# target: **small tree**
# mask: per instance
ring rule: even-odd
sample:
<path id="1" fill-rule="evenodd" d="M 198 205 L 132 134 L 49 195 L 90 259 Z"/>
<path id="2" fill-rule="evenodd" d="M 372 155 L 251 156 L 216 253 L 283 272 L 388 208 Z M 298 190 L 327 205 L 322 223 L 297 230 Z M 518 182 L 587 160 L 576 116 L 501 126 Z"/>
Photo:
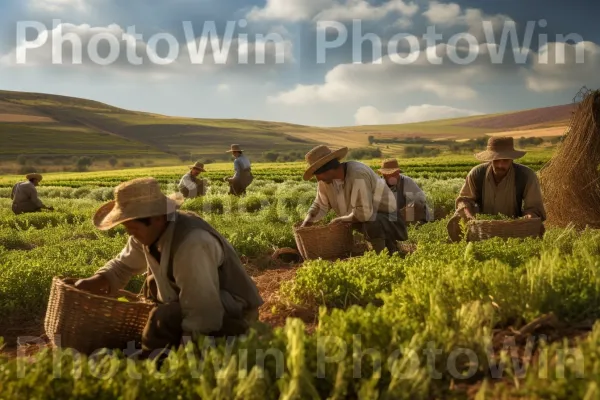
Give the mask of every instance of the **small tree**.
<path id="1" fill-rule="evenodd" d="M 277 161 L 278 157 L 279 157 L 279 153 L 278 153 L 270 151 L 263 154 L 264 159 L 268 162 L 273 162 Z"/>
<path id="2" fill-rule="evenodd" d="M 22 154 L 18 156 L 17 159 L 18 164 L 22 166 L 26 165 L 28 162 L 28 157 Z"/>
<path id="3" fill-rule="evenodd" d="M 89 157 L 87 156 L 83 156 L 78 159 L 76 163 L 76 167 L 78 171 L 85 171 L 93 164 L 93 160 Z"/>
<path id="4" fill-rule="evenodd" d="M 373 145 L 375 141 L 374 138 L 374 137 L 375 136 L 371 135 L 369 136 L 368 137 L 368 141 L 370 145 Z"/>
<path id="5" fill-rule="evenodd" d="M 111 166 L 111 167 L 115 168 L 114 167 L 117 165 L 118 161 L 114 156 L 110 158 L 109 159 L 108 161 Z"/>

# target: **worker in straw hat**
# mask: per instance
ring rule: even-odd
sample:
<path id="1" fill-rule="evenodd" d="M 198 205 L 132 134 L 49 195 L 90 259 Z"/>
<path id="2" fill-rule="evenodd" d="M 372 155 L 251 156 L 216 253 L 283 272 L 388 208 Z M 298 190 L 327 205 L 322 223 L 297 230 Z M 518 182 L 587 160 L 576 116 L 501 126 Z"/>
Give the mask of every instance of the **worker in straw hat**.
<path id="1" fill-rule="evenodd" d="M 230 189 L 229 194 L 239 196 L 245 194 L 247 187 L 253 182 L 253 176 L 251 170 L 251 164 L 247 157 L 243 154 L 243 150 L 239 144 L 232 144 L 228 152 L 232 153 L 234 160 L 234 170 L 235 172 L 233 177 L 226 178 L 226 180 L 230 185 Z"/>
<path id="2" fill-rule="evenodd" d="M 424 223 L 432 220 L 431 212 L 427 206 L 425 193 L 423 191 L 413 179 L 403 174 L 396 159 L 390 158 L 382 161 L 381 167 L 378 171 L 394 194 L 396 198 L 398 211 L 401 217 L 408 223 Z"/>
<path id="3" fill-rule="evenodd" d="M 535 171 L 521 164 L 515 163 L 514 160 L 523 157 L 527 152 L 514 149 L 514 139 L 510 137 L 491 137 L 488 142 L 487 149 L 475 155 L 476 159 L 483 162 L 470 171 L 456 201 L 456 210 L 455 214 L 448 224 L 448 231 L 451 239 L 457 241 L 461 239 L 460 220 L 469 220 L 474 219 L 477 213 L 490 214 L 494 215 L 501 214 L 511 218 L 523 217 L 527 218 L 536 217 L 545 222 L 546 214 L 539 181 Z"/>
<path id="4" fill-rule="evenodd" d="M 204 163 L 197 162 L 193 165 L 189 166 L 189 172 L 184 175 L 181 179 L 178 185 L 179 190 L 182 195 L 186 198 L 192 198 L 205 195 L 206 193 L 206 181 L 203 179 L 199 179 L 198 177 L 201 172 L 206 172 L 204 168 Z"/>
<path id="5" fill-rule="evenodd" d="M 44 205 L 38 196 L 37 187 L 42 180 L 42 176 L 38 173 L 30 173 L 25 176 L 26 180 L 18 183 L 13 186 L 11 194 L 12 204 L 12 211 L 16 214 L 29 213 L 41 211 L 42 209 L 53 210 L 55 209 L 53 207 Z"/>
<path id="6" fill-rule="evenodd" d="M 387 249 L 390 254 L 397 251 L 397 241 L 407 240 L 408 236 L 405 223 L 397 214 L 396 200 L 391 190 L 370 167 L 360 162 L 354 161 L 341 162 L 348 152 L 346 147 L 334 151 L 323 145 L 314 148 L 306 154 L 306 161 L 308 165 L 303 176 L 304 180 L 310 180 L 314 175 L 318 182 L 317 195 L 301 226 L 309 226 L 323 218 L 332 208 L 338 217 L 331 222 L 332 224 L 343 223 L 349 223 L 364 234 L 366 239 L 377 253 Z"/>
<path id="7" fill-rule="evenodd" d="M 115 200 L 102 205 L 93 217 L 93 223 L 99 230 L 108 230 L 122 223 L 129 236 L 128 242 L 118 256 L 108 262 L 91 277 L 76 282 L 77 288 L 99 294 L 115 294 L 126 285 L 134 275 L 148 272 L 142 291 L 145 297 L 157 304 L 151 312 L 142 336 L 142 354 L 147 355 L 156 350 L 177 346 L 187 338 L 196 339 L 199 335 L 216 336 L 233 336 L 246 333 L 251 323 L 258 319 L 258 308 L 263 302 L 254 283 L 245 270 L 234 248 L 223 236 L 198 215 L 177 209 L 183 200 L 179 193 L 167 197 L 162 193 L 158 182 L 153 178 L 139 178 L 120 184 L 115 190 Z"/>

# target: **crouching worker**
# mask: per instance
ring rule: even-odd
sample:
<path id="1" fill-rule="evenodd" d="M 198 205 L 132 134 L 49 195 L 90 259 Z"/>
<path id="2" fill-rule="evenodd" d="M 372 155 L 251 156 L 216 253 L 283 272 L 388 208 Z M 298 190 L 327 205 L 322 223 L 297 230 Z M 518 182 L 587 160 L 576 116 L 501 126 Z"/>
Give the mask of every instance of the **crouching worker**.
<path id="1" fill-rule="evenodd" d="M 128 242 L 117 257 L 109 261 L 90 278 L 80 280 L 75 284 L 79 289 L 101 294 L 113 294 L 125 287 L 134 275 L 148 272 L 142 291 L 146 297 L 157 304 L 151 312 L 142 336 L 142 355 L 146 356 L 156 350 L 179 346 L 187 337 L 195 341 L 201 335 L 219 337 L 245 334 L 252 323 L 258 319 L 258 308 L 263 302 L 254 283 L 250 278 L 231 244 L 209 224 L 196 214 L 177 210 L 183 199 L 174 199 L 178 194 L 167 197 L 162 193 L 158 182 L 152 178 L 140 178 L 123 183 L 115 189 L 115 200 L 102 206 L 96 213 L 93 219 L 94 225 L 101 230 L 108 230 L 120 224 L 124 226 L 129 236 Z"/>
<path id="2" fill-rule="evenodd" d="M 42 175 L 35 173 L 26 175 L 26 180 L 18 183 L 13 186 L 11 194 L 12 204 L 12 211 L 16 214 L 39 212 L 43 209 L 54 211 L 53 207 L 44 205 L 38 196 L 37 187 L 42 179 Z"/>
<path id="3" fill-rule="evenodd" d="M 310 208 L 302 226 L 309 226 L 323 218 L 331 208 L 339 216 L 330 223 L 351 223 L 354 228 L 363 234 L 377 254 L 387 248 L 390 254 L 398 251 L 397 241 L 404 241 L 408 239 L 407 229 L 404 221 L 398 217 L 396 199 L 388 186 L 370 167 L 362 163 L 355 161 L 339 162 L 348 152 L 347 147 L 334 151 L 323 145 L 313 148 L 306 156 L 308 167 L 304 174 L 304 180 L 309 180 L 315 175 L 318 182 L 316 198 Z"/>
<path id="4" fill-rule="evenodd" d="M 496 215 L 501 214 L 511 218 L 540 218 L 543 223 L 547 219 L 539 180 L 534 170 L 513 161 L 524 156 L 527 152 L 514 149 L 514 139 L 510 137 L 491 137 L 488 142 L 487 149 L 475 155 L 475 158 L 483 163 L 473 168 L 468 174 L 456 202 L 456 210 L 454 216 L 448 221 L 447 230 L 452 241 L 460 241 L 463 237 L 460 225 L 460 220 L 467 221 L 475 219 L 477 213 L 490 214 Z M 540 236 L 544 236 L 545 228 L 542 223 Z"/>
<path id="5" fill-rule="evenodd" d="M 394 194 L 397 201 L 397 207 L 399 215 L 408 224 L 419 224 L 433 221 L 432 213 L 427 205 L 425 193 L 423 191 L 413 179 L 408 176 L 403 174 L 396 159 L 387 159 L 382 162 L 381 168 L 378 171 Z"/>

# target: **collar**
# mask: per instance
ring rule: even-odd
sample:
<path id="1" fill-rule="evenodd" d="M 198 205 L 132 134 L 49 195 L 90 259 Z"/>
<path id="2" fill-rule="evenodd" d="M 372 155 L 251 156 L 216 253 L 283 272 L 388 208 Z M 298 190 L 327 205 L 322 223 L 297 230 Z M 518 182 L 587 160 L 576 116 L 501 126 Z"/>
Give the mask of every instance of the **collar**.
<path id="1" fill-rule="evenodd" d="M 497 183 L 493 174 L 493 167 L 491 163 L 488 167 L 486 175 L 489 180 L 496 186 L 500 185 L 503 181 L 504 182 L 513 171 L 513 164 L 512 163 L 504 178 L 498 182 Z"/>
<path id="2" fill-rule="evenodd" d="M 170 245 L 174 231 L 175 223 L 177 214 L 175 214 L 175 219 L 171 220 L 167 222 L 167 227 L 155 243 L 158 251 L 163 255 L 165 250 L 166 246 Z M 149 251 L 149 246 L 146 246 L 146 250 Z"/>

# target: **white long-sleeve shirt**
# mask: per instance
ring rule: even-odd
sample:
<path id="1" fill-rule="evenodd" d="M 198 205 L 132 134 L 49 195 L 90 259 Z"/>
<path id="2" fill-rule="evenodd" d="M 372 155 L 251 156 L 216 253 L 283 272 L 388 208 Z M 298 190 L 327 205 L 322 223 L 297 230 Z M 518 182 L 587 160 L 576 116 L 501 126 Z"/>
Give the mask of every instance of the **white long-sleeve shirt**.
<path id="1" fill-rule="evenodd" d="M 224 253 L 220 242 L 209 232 L 199 229 L 191 231 L 181 244 L 173 260 L 173 274 L 176 286 L 181 290 L 178 296 L 167 276 L 167 271 L 173 234 L 174 222 L 169 222 L 169 225 L 157 243 L 157 247 L 161 255 L 160 263 L 151 255 L 148 246 L 143 245 L 131 236 L 126 245 L 118 256 L 96 272 L 107 278 L 110 283 L 111 293 L 124 288 L 133 276 L 150 270 L 154 276 L 158 290 L 158 300 L 165 303 L 179 300 L 183 313 L 182 330 L 186 332 L 206 334 L 220 329 L 225 311 L 220 294 L 218 267 L 224 262 Z"/>
<path id="2" fill-rule="evenodd" d="M 362 222 L 374 220 L 377 212 L 391 214 L 397 211 L 396 199 L 389 188 L 369 166 L 356 161 L 348 161 L 345 179 L 341 182 L 336 182 L 329 184 L 319 180 L 316 197 L 304 221 L 315 222 L 321 220 L 327 213 L 332 208 L 343 221 L 352 222 Z"/>
<path id="3" fill-rule="evenodd" d="M 235 173 L 234 175 L 234 179 L 238 177 L 242 171 L 247 170 L 251 168 L 251 164 L 247 157 L 243 154 L 234 160 L 234 169 Z"/>

